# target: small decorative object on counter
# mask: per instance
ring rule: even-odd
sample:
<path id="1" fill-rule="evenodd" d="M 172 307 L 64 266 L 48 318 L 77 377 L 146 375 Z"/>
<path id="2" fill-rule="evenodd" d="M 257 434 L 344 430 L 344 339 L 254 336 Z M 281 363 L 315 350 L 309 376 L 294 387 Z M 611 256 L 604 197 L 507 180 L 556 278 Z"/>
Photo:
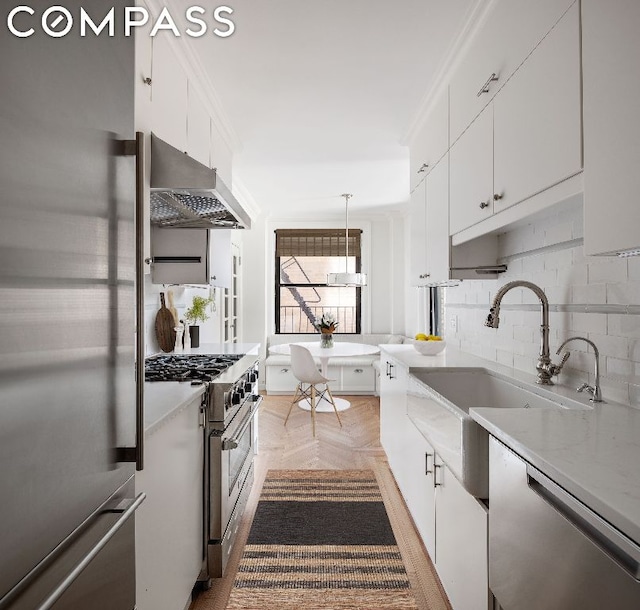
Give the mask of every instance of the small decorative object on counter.
<path id="1" fill-rule="evenodd" d="M 197 322 L 205 322 L 209 317 L 206 311 L 207 306 L 212 303 L 212 299 L 196 295 L 193 298 L 191 307 L 184 313 L 185 320 L 190 323 L 189 329 L 190 337 L 190 343 L 192 348 L 199 347 L 199 326 L 196 325 Z"/>
<path id="2" fill-rule="evenodd" d="M 191 342 L 190 327 L 189 322 L 185 320 L 180 322 L 184 325 L 183 345 L 185 350 L 189 350 L 192 346 Z"/>
<path id="3" fill-rule="evenodd" d="M 332 348 L 334 344 L 333 339 L 333 334 L 338 325 L 338 323 L 333 314 L 325 311 L 319 321 L 317 318 L 313 325 L 315 329 L 321 333 L 321 348 Z"/>
<path id="4" fill-rule="evenodd" d="M 174 329 L 176 333 L 176 336 L 174 348 L 174 352 L 183 352 L 183 335 L 184 329 L 182 325 L 178 324 Z"/>

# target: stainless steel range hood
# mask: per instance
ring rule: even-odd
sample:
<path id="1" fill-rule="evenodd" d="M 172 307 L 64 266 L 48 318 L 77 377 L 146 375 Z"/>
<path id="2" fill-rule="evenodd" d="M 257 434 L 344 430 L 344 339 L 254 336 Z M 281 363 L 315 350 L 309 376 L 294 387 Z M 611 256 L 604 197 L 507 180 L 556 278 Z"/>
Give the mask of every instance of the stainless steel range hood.
<path id="1" fill-rule="evenodd" d="M 238 228 L 251 229 L 251 219 L 218 175 L 215 169 L 211 169 L 156 136 L 152 133 L 151 138 L 150 219 L 153 225 L 167 227 L 220 229 L 225 228 Z"/>

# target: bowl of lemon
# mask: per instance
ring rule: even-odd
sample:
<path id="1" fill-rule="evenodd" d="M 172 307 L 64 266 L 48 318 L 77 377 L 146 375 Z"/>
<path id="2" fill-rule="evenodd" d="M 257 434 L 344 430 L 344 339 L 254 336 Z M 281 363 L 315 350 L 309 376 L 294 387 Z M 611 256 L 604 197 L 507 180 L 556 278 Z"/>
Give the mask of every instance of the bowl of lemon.
<path id="1" fill-rule="evenodd" d="M 433 356 L 442 352 L 446 346 L 446 342 L 441 337 L 433 335 L 428 335 L 423 333 L 419 333 L 415 335 L 413 343 L 415 350 L 421 354 L 427 356 Z"/>

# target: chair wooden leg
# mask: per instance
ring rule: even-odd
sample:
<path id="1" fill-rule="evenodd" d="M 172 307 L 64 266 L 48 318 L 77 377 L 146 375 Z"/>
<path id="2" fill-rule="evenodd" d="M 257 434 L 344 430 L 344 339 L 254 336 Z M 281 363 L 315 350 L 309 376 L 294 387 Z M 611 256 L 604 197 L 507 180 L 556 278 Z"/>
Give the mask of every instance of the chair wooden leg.
<path id="1" fill-rule="evenodd" d="M 328 394 L 338 420 L 340 425 L 342 428 L 342 424 L 337 408 L 333 397 L 328 384 L 326 386 L 326 390 Z"/>
<path id="2" fill-rule="evenodd" d="M 312 425 L 313 437 L 317 436 L 316 435 L 316 421 L 315 417 L 316 413 L 316 389 L 315 385 L 311 385 L 311 409 Z"/>
<path id="3" fill-rule="evenodd" d="M 294 397 L 290 405 L 287 415 L 285 419 L 284 424 L 286 426 L 288 420 L 292 409 L 294 404 L 295 404 L 299 394 L 300 390 L 300 384 L 297 385 Z"/>

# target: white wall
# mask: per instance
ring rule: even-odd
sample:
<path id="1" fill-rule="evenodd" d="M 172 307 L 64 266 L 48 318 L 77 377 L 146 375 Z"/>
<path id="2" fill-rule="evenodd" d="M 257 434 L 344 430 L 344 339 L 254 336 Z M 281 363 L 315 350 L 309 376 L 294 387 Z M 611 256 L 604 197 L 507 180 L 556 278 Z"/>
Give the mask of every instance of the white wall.
<path id="1" fill-rule="evenodd" d="M 467 281 L 456 288 L 446 288 L 446 336 L 449 343 L 463 350 L 535 374 L 535 365 L 540 346 L 540 308 L 535 294 L 525 289 L 513 289 L 506 295 L 501 308 L 499 330 L 483 326 L 491 300 L 500 286 L 511 280 L 528 280 L 543 288 L 550 302 L 550 339 L 552 355 L 564 339 L 574 335 L 586 336 L 598 346 L 601 356 L 601 385 L 605 399 L 640 407 L 640 258 L 585 257 L 583 253 L 581 212 L 574 210 L 507 232 L 499 238 L 499 248 L 509 270 L 497 280 Z M 593 384 L 594 356 L 583 342 L 573 342 L 568 346 L 573 352 L 557 382 L 572 385 L 588 381 Z M 457 333 L 452 331 L 450 320 L 457 315 L 458 326 Z"/>
<path id="2" fill-rule="evenodd" d="M 402 333 L 404 329 L 404 267 L 403 262 L 404 218 L 393 215 L 369 218 L 350 218 L 349 227 L 362 229 L 362 269 L 368 276 L 368 285 L 362 292 L 362 333 Z M 266 218 L 262 216 L 255 219 L 251 230 L 245 237 L 243 245 L 243 288 L 245 296 L 242 307 L 243 319 L 243 337 L 245 341 L 258 341 L 264 345 L 267 335 L 275 333 L 274 312 L 275 244 L 274 231 L 279 228 L 330 228 L 341 227 L 344 223 L 344 218 L 319 222 Z"/>

